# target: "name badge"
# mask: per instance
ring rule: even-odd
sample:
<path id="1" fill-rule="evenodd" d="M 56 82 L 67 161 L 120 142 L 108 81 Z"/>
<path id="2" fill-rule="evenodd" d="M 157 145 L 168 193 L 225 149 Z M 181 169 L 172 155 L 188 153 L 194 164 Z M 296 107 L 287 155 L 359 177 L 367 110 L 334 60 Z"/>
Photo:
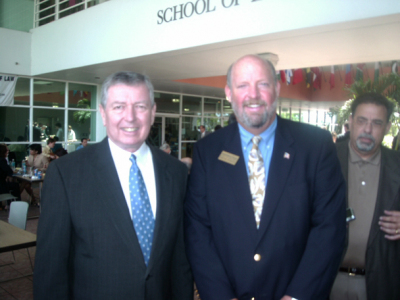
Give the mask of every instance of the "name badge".
<path id="1" fill-rule="evenodd" d="M 236 155 L 225 151 L 222 151 L 218 159 L 222 161 L 232 165 L 236 165 L 237 162 L 239 158 L 240 157 Z"/>

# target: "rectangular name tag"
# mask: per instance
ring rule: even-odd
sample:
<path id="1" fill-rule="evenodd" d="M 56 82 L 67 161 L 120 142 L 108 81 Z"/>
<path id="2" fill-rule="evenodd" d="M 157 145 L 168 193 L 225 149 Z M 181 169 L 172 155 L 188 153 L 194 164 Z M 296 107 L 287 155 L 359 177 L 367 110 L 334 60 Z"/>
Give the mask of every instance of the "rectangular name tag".
<path id="1" fill-rule="evenodd" d="M 225 151 L 222 151 L 218 159 L 224 162 L 228 163 L 232 165 L 236 165 L 237 162 L 239 158 L 240 157 L 236 155 Z"/>

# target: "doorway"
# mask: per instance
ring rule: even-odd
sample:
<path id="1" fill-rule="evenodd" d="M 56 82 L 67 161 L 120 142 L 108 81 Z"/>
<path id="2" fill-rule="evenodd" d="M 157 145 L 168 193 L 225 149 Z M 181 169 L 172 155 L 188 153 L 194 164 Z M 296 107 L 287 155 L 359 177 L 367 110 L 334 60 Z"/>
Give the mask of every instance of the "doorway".
<path id="1" fill-rule="evenodd" d="M 168 143 L 171 149 L 171 155 L 179 159 L 179 138 L 180 120 L 179 116 L 156 116 L 148 138 L 148 143 L 158 148 L 165 142 Z"/>

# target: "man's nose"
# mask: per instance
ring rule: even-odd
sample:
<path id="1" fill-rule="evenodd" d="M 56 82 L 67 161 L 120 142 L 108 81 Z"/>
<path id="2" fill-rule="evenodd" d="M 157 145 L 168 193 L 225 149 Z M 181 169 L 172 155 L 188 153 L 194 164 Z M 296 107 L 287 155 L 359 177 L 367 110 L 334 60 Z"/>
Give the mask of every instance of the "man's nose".
<path id="1" fill-rule="evenodd" d="M 373 124 L 372 122 L 367 122 L 364 128 L 364 130 L 366 133 L 370 133 L 372 132 Z"/>
<path id="2" fill-rule="evenodd" d="M 127 105 L 126 110 L 125 108 L 125 113 L 124 117 L 126 121 L 134 121 L 136 117 L 136 111 L 133 105 Z"/>
<path id="3" fill-rule="evenodd" d="M 259 97 L 259 89 L 257 85 L 258 84 L 254 84 L 249 87 L 249 96 L 253 99 L 258 99 Z"/>

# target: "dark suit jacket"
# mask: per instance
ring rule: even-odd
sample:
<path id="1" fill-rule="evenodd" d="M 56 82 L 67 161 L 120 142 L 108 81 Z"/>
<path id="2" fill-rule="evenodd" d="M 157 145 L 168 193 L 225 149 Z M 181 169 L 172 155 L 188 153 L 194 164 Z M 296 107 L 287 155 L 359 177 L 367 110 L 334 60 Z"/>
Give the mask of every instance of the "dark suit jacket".
<path id="1" fill-rule="evenodd" d="M 400 211 L 400 153 L 381 146 L 381 166 L 377 200 L 369 236 L 366 254 L 366 282 L 368 299 L 400 299 L 400 241 L 391 241 L 384 238 L 385 233 L 379 229 L 379 217 L 384 215 L 384 210 L 393 210 Z M 344 177 L 347 183 L 348 175 L 348 161 L 349 149 L 348 143 L 342 143 L 337 145 L 338 155 Z M 356 217 L 358 212 L 355 212 Z"/>
<path id="2" fill-rule="evenodd" d="M 278 122 L 260 227 L 257 231 L 254 215 L 246 168 L 243 156 L 239 131 L 236 123 L 218 131 L 196 143 L 194 151 L 193 163 L 185 206 L 186 217 L 185 223 L 188 258 L 191 264 L 195 280 L 202 300 L 214 299 L 225 300 L 234 298 L 265 300 L 280 299 L 286 294 L 299 299 L 327 299 L 339 266 L 345 239 L 345 186 L 330 133 L 312 126 L 278 118 Z M 240 157 L 235 166 L 217 159 L 223 150 Z M 256 262 L 254 254 L 259 254 L 262 258 Z"/>
<path id="3" fill-rule="evenodd" d="M 34 275 L 34 299 L 91 299 L 95 300 L 108 299 L 150 300 L 171 299 L 193 299 L 193 282 L 189 265 L 186 258 L 183 237 L 183 203 L 187 174 L 186 166 L 158 149 L 151 148 L 153 159 L 157 190 L 157 211 L 153 244 L 149 265 L 146 267 L 115 167 L 109 148 L 108 138 L 102 142 L 65 156 L 51 163 L 45 178 L 42 195 L 42 209 L 38 227 L 37 246 Z"/>

